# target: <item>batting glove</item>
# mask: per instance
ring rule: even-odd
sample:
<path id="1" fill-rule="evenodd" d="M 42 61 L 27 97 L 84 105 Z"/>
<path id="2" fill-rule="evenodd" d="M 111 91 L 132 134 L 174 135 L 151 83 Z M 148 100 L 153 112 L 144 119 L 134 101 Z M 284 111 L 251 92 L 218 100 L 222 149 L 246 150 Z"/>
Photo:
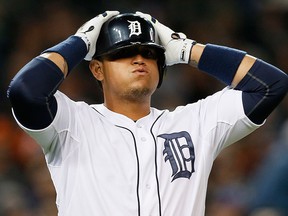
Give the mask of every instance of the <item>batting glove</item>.
<path id="1" fill-rule="evenodd" d="M 86 44 L 88 52 L 84 59 L 88 61 L 92 60 L 93 55 L 94 56 L 96 49 L 96 42 L 98 38 L 102 25 L 109 19 L 114 16 L 119 14 L 119 12 L 117 11 L 107 11 L 101 14 L 100 14 L 87 22 L 80 27 L 75 34 L 75 36 L 77 36 L 81 38 Z"/>
<path id="2" fill-rule="evenodd" d="M 188 64 L 190 59 L 190 55 L 192 47 L 196 42 L 196 41 L 188 39 L 184 33 L 177 33 L 172 30 L 168 27 L 162 24 L 157 20 L 150 15 L 138 11 L 136 14 L 151 21 L 155 29 L 159 36 L 161 44 L 162 45 L 164 46 L 166 50 L 165 54 L 166 60 L 166 65 L 172 65 L 181 63 L 186 64 Z"/>

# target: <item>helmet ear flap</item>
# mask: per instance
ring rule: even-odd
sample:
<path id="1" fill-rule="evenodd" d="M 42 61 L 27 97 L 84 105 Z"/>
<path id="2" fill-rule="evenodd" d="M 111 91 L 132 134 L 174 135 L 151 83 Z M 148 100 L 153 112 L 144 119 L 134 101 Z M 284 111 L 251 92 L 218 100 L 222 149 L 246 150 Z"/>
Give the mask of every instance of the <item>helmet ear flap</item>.
<path id="1" fill-rule="evenodd" d="M 162 84 L 164 76 L 166 73 L 167 69 L 165 61 L 165 56 L 163 52 L 162 56 L 160 53 L 159 57 L 158 61 L 157 61 L 159 73 L 159 80 L 157 88 L 160 88 Z"/>

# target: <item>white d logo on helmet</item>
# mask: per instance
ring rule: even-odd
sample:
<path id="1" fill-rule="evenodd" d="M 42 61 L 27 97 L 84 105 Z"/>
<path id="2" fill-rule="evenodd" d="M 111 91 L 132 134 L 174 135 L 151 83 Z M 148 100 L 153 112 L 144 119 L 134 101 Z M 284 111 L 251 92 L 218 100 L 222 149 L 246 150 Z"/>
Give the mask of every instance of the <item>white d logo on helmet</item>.
<path id="1" fill-rule="evenodd" d="M 129 37 L 131 37 L 133 35 L 139 36 L 142 32 L 141 31 L 141 26 L 139 22 L 137 21 L 129 21 L 129 20 L 127 21 L 131 24 L 127 27 L 130 29 L 130 33 Z"/>

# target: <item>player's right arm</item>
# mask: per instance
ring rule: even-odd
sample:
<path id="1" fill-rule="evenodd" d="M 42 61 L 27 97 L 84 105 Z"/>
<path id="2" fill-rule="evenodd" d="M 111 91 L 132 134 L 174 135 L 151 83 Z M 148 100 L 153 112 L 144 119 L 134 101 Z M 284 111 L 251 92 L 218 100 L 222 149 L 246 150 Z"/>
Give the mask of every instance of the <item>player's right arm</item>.
<path id="1" fill-rule="evenodd" d="M 71 36 L 64 41 L 46 50 L 39 56 L 33 59 L 20 70 L 12 80 L 9 86 L 7 94 L 12 106 L 14 115 L 23 126 L 30 129 L 43 129 L 52 123 L 57 111 L 57 101 L 54 95 L 56 91 L 65 78 L 74 67 L 84 59 L 90 61 L 95 53 L 96 43 L 102 24 L 111 17 L 120 13 L 116 11 L 108 11 L 97 16 L 89 21 L 79 28 L 75 35 Z"/>
<path id="2" fill-rule="evenodd" d="M 48 52 L 50 53 L 44 53 L 40 55 L 42 57 L 50 60 L 51 61 L 60 69 L 64 76 L 65 78 L 68 74 L 68 65 L 64 57 L 61 55 L 57 53 L 53 52 Z"/>

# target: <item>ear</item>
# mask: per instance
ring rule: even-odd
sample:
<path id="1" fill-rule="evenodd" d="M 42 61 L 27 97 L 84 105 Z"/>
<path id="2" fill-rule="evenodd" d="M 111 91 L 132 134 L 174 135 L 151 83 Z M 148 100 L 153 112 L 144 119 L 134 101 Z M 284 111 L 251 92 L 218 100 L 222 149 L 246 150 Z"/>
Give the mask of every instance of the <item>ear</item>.
<path id="1" fill-rule="evenodd" d="M 103 79 L 103 63 L 101 61 L 93 59 L 93 60 L 90 61 L 89 66 L 90 70 L 95 78 L 100 81 L 104 80 Z"/>

